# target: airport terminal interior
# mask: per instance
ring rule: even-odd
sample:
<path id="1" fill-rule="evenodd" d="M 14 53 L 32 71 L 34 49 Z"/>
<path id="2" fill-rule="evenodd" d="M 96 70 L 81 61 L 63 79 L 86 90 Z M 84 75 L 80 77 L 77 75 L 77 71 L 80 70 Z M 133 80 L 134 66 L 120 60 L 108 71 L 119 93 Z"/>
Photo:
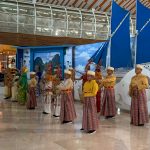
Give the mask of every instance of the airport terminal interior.
<path id="1" fill-rule="evenodd" d="M 0 150 L 150 150 L 150 50 L 150 0 L 0 0 Z"/>

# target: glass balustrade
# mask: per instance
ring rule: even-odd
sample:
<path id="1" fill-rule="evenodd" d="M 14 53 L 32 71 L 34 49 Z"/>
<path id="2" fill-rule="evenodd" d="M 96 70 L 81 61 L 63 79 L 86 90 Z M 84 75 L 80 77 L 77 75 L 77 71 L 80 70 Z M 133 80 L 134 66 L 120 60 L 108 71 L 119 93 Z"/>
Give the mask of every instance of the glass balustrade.
<path id="1" fill-rule="evenodd" d="M 68 37 L 79 38 L 92 39 L 101 40 L 105 40 L 108 38 L 109 32 L 110 22 L 110 18 L 109 14 L 100 12 L 82 10 L 74 8 L 70 8 L 64 7 L 38 3 L 34 4 L 30 2 L 25 2 L 25 0 L 1 0 L 0 3 L 0 32 L 5 32 L 20 33 L 40 35 L 51 36 Z M 135 31 L 135 23 L 134 19 L 131 19 L 131 31 L 134 35 Z"/>

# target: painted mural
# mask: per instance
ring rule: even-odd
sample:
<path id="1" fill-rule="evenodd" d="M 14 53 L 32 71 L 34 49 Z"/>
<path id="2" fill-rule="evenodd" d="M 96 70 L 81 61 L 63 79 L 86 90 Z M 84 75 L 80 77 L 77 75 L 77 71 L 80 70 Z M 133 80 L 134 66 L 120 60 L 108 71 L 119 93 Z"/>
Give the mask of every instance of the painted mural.
<path id="1" fill-rule="evenodd" d="M 60 65 L 60 53 L 58 52 L 49 52 L 45 53 L 35 53 L 34 56 L 34 69 L 36 69 L 36 66 L 39 66 L 41 71 L 43 72 L 45 70 L 49 67 L 52 67 L 53 69 Z"/>

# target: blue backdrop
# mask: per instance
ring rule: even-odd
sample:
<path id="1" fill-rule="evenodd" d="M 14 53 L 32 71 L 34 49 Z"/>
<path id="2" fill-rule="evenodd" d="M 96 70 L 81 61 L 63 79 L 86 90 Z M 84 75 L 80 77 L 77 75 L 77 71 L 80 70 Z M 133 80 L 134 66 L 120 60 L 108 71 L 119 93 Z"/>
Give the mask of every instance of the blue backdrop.
<path id="1" fill-rule="evenodd" d="M 150 22 L 144 29 L 143 31 L 138 34 L 137 39 L 137 52 L 136 63 L 138 64 L 143 63 L 150 62 Z M 137 0 L 137 11 L 136 15 L 137 21 L 136 25 L 137 24 L 136 28 L 139 32 L 143 26 L 150 18 L 150 9 L 149 9 L 142 4 Z"/>
<path id="2" fill-rule="evenodd" d="M 128 15 L 120 27 L 112 38 L 111 43 L 111 66 L 116 67 L 114 68 L 127 67 L 132 67 L 132 58 L 130 44 L 130 15 Z M 111 33 L 113 33 L 116 29 L 125 16 L 128 14 L 128 11 L 127 11 L 122 8 L 117 4 L 113 1 L 112 5 L 112 9 L 111 26 Z"/>

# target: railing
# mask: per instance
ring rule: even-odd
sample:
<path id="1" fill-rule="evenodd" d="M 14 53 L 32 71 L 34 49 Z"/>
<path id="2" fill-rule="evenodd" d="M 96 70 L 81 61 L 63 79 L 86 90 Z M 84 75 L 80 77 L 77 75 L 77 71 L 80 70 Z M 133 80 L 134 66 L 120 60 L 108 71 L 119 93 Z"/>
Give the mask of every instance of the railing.
<path id="1" fill-rule="evenodd" d="M 109 34 L 110 18 L 109 14 L 100 12 L 97 12 L 93 10 L 91 11 L 82 10 L 74 8 L 68 8 L 64 7 L 38 3 L 35 4 L 27 2 L 22 2 L 11 0 L 1 0 L 0 3 L 0 30 L 1 32 L 5 32 L 22 33 L 39 35 L 52 36 L 56 36 L 80 38 L 105 40 L 107 39 Z M 134 34 L 134 22 L 132 19 L 131 24 L 131 30 Z"/>

